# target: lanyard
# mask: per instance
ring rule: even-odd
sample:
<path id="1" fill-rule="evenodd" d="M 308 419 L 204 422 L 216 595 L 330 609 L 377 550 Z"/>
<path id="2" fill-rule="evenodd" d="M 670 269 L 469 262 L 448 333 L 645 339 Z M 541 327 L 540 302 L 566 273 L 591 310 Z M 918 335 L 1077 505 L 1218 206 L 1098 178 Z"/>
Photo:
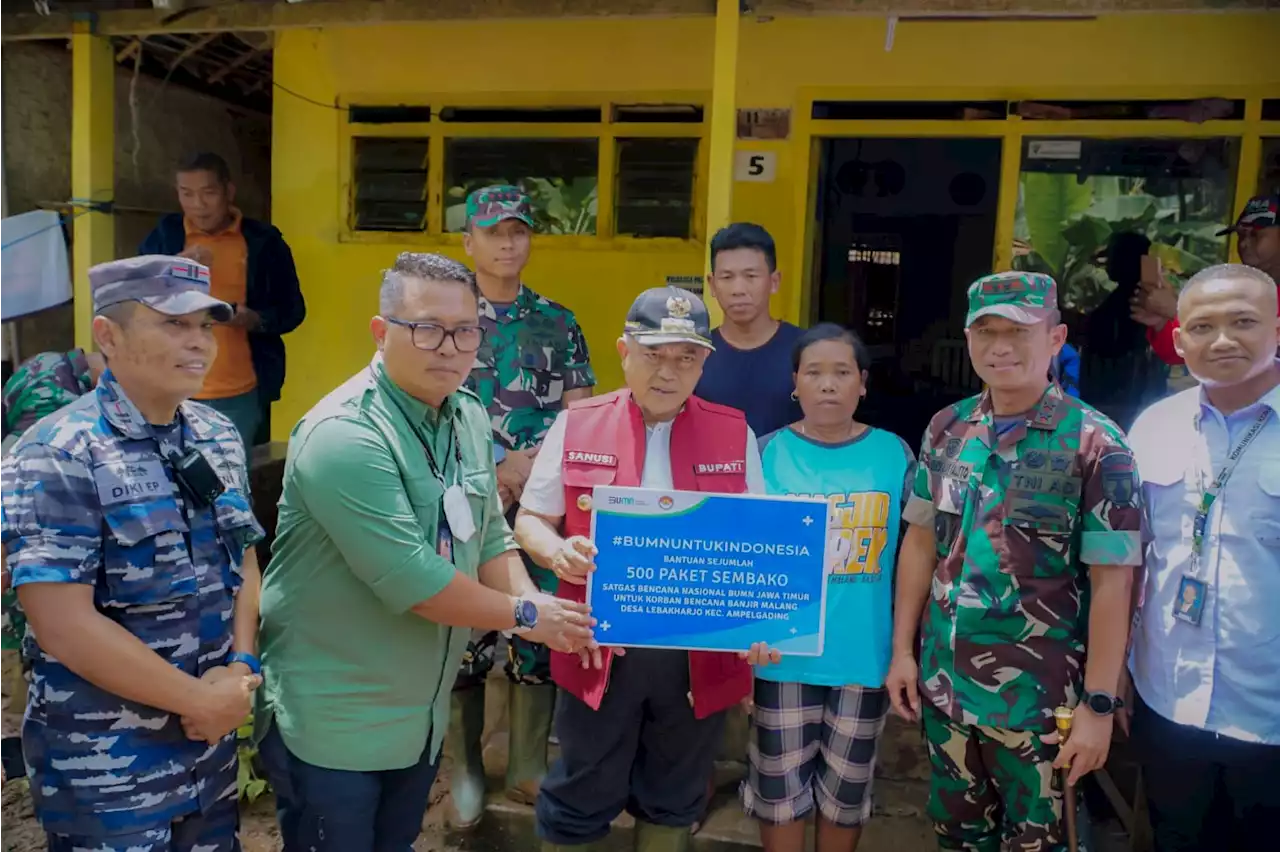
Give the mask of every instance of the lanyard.
<path id="1" fill-rule="evenodd" d="M 1260 433 L 1270 416 L 1271 408 L 1264 405 L 1258 416 L 1230 451 L 1223 465 L 1213 482 L 1206 488 L 1204 484 L 1205 471 L 1209 468 L 1207 464 L 1197 464 L 1195 472 L 1196 485 L 1200 494 L 1193 523 L 1192 540 L 1196 574 L 1201 561 L 1203 546 L 1208 518 L 1214 503 L 1234 471 L 1244 453 Z M 1202 454 L 1207 455 L 1207 441 Z M 1197 419 L 1197 432 L 1199 432 L 1199 420 Z"/>
<path id="2" fill-rule="evenodd" d="M 447 449 L 443 469 L 435 460 L 429 441 L 423 440 L 423 446 L 431 473 L 445 488 L 447 484 L 444 474 L 447 470 Z M 453 453 L 455 461 L 455 475 L 462 471 L 463 463 L 456 431 L 451 417 L 449 427 L 449 446 Z"/>

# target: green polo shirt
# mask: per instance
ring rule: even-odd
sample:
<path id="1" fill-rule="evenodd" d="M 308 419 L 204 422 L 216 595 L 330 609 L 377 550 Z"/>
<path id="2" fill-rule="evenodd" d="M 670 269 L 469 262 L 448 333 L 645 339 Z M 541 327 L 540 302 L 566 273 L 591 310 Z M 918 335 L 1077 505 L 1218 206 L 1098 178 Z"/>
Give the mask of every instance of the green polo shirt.
<path id="1" fill-rule="evenodd" d="M 260 737 L 275 723 L 291 753 L 309 764 L 340 770 L 373 771 L 405 768 L 417 762 L 428 742 L 433 756 L 439 752 L 448 723 L 450 692 L 471 631 L 432 623 L 409 610 L 442 590 L 458 570 L 474 578 L 480 565 L 516 547 L 497 495 L 490 420 L 478 397 L 463 389 L 448 398 L 438 411 L 406 394 L 386 377 L 379 357 L 372 364 L 331 393 L 305 415 L 291 434 L 272 558 L 262 583 L 260 644 L 265 685 L 259 690 L 257 733 Z M 452 564 L 437 554 L 437 534 L 444 489 L 431 472 L 424 447 L 430 448 L 448 483 L 461 482 L 477 528 L 468 542 L 454 541 Z M 461 455 L 461 471 L 452 448 L 451 435 L 456 435 Z"/>

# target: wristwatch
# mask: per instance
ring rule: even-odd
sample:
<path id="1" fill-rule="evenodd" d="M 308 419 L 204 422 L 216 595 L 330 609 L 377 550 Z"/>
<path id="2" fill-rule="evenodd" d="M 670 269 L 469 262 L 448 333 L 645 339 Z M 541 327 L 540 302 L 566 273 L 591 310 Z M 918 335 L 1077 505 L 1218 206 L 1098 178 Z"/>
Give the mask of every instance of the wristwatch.
<path id="1" fill-rule="evenodd" d="M 516 599 L 514 607 L 514 615 L 516 626 L 509 633 L 516 635 L 522 635 L 528 633 L 536 626 L 538 619 L 538 610 L 536 605 L 528 599 Z"/>
<path id="2" fill-rule="evenodd" d="M 261 664 L 259 660 L 256 656 L 250 654 L 239 652 L 231 652 L 226 659 L 226 664 L 241 663 L 248 667 L 254 675 L 261 675 Z"/>
<path id="3" fill-rule="evenodd" d="M 1086 691 L 1081 699 L 1091 711 L 1100 716 L 1105 716 L 1113 714 L 1117 710 L 1126 706 L 1121 699 L 1106 692 L 1090 692 Z"/>

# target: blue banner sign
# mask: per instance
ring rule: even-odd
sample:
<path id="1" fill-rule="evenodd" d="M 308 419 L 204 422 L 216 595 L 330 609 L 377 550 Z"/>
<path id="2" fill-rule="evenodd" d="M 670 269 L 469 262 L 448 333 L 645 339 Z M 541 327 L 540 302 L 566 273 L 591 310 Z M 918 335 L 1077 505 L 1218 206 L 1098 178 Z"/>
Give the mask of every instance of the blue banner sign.
<path id="1" fill-rule="evenodd" d="M 746 651 L 755 642 L 765 642 L 787 655 L 814 656 L 822 653 L 824 624 L 827 504 L 819 500 L 784 497 L 764 497 L 598 486 L 593 495 L 593 540 L 598 550 L 587 596 L 597 623 L 596 638 L 603 645 L 713 651 Z"/>

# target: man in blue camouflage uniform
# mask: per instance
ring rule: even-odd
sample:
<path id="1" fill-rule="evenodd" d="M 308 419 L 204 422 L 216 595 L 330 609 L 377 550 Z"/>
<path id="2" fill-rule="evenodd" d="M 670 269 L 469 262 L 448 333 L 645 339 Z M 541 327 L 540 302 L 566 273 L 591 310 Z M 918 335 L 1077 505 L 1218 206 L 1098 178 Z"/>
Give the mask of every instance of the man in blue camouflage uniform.
<path id="1" fill-rule="evenodd" d="M 6 453 L 35 422 L 82 397 L 96 384 L 106 366 L 100 353 L 73 349 L 69 352 L 42 352 L 23 361 L 4 384 L 4 389 L 0 391 L 0 455 Z M 9 569 L 5 568 L 4 548 L 0 548 L 0 670 L 4 670 L 3 662 L 6 655 L 19 649 L 27 623 L 17 605 L 18 600 L 9 584 Z M 15 667 L 14 692 L 26 692 L 26 683 L 22 677 L 22 669 Z"/>
<path id="2" fill-rule="evenodd" d="M 255 654 L 260 576 L 252 545 L 264 535 L 250 510 L 244 447 L 229 419 L 192 401 L 216 353 L 212 324 L 230 319 L 231 307 L 210 297 L 208 268 L 181 258 L 149 256 L 100 265 L 90 270 L 94 338 L 108 365 L 95 391 L 31 426 L 3 462 L 3 539 L 14 586 L 29 625 L 22 650 L 34 669 L 22 739 L 34 804 L 52 852 L 225 852 L 238 850 L 236 727 L 247 718 L 259 667 Z"/>
<path id="3" fill-rule="evenodd" d="M 473 263 L 480 291 L 479 314 L 485 336 L 466 386 L 486 405 L 492 424 L 499 493 L 511 523 L 540 444 L 560 410 L 574 400 L 590 397 L 595 382 L 586 341 L 572 311 L 524 286 L 520 278 L 529 258 L 535 220 L 529 196 L 516 186 L 495 185 L 473 191 L 467 199 L 464 246 Z M 547 768 L 546 755 L 555 697 L 546 647 L 514 636 L 508 640 L 509 757 L 505 783 L 507 797 L 532 806 Z M 449 746 L 454 762 L 451 791 L 460 828 L 478 822 L 483 810 L 484 780 L 480 738 L 484 725 L 484 682 L 492 666 L 498 633 L 477 631 L 469 645 L 455 688 Z M 541 590 L 555 591 L 556 577 L 524 557 L 525 568 Z"/>

